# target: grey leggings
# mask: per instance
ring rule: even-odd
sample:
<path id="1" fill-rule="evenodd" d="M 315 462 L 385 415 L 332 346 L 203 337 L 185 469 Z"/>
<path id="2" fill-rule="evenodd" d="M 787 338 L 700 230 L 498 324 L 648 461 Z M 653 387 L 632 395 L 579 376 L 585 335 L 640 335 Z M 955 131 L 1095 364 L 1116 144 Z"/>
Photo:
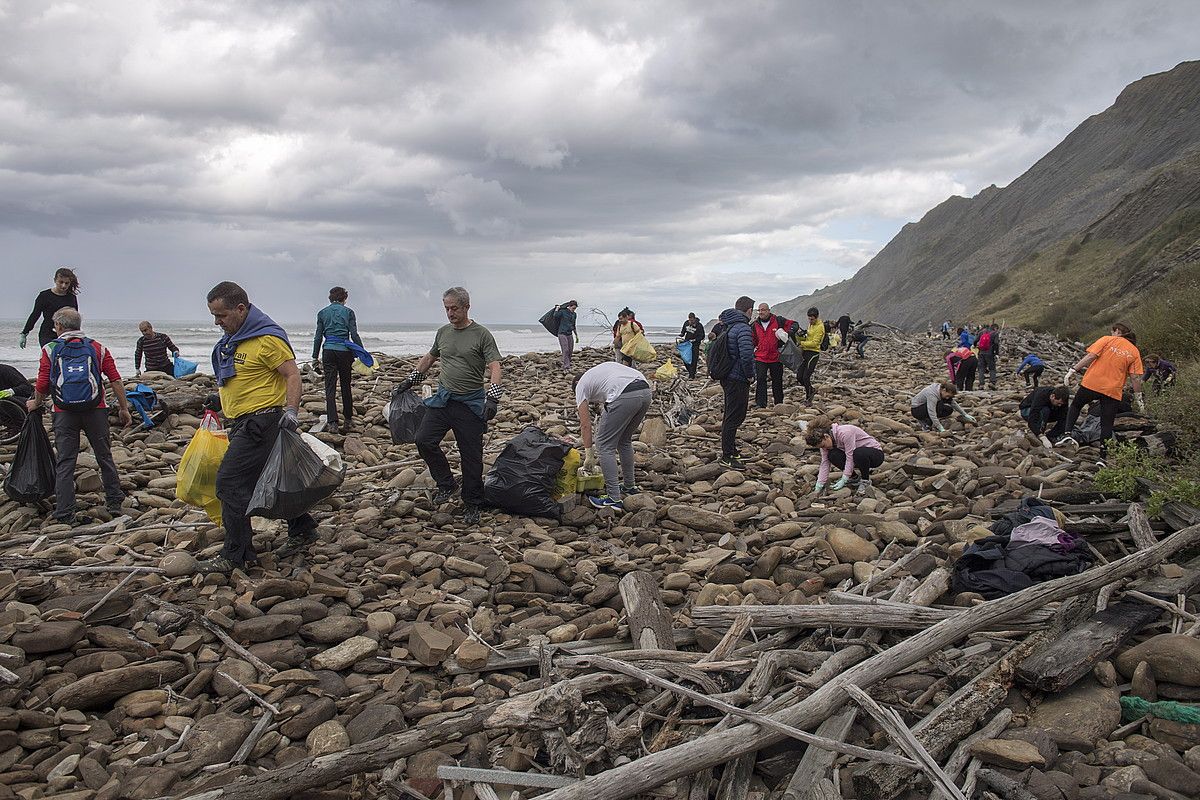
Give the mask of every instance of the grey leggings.
<path id="1" fill-rule="evenodd" d="M 651 404 L 653 396 L 651 389 L 645 388 L 626 392 L 605 405 L 605 410 L 598 424 L 594 439 L 594 444 L 605 480 L 605 492 L 614 499 L 620 499 L 622 495 L 618 474 L 617 458 L 619 453 L 621 471 L 624 485 L 635 485 L 634 460 L 632 441 Z"/>

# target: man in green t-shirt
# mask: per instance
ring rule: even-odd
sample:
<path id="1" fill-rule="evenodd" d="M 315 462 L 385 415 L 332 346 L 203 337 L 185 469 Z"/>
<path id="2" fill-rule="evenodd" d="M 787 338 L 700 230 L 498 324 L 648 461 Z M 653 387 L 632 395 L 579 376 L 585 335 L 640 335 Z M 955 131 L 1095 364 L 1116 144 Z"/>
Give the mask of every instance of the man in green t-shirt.
<path id="1" fill-rule="evenodd" d="M 440 505 L 451 499 L 459 489 L 440 443 L 449 429 L 454 431 L 461 461 L 464 520 L 468 525 L 478 525 L 483 497 L 483 434 L 502 394 L 500 354 L 491 332 L 469 318 L 470 298 L 464 287 L 452 287 L 443 294 L 443 303 L 449 323 L 437 331 L 433 345 L 400 388 L 405 391 L 424 380 L 425 373 L 437 360 L 441 362 L 438 391 L 425 402 L 427 409 L 416 437 L 416 446 L 438 488 L 433 500 Z M 485 371 L 487 375 L 486 392 L 484 386 Z"/>

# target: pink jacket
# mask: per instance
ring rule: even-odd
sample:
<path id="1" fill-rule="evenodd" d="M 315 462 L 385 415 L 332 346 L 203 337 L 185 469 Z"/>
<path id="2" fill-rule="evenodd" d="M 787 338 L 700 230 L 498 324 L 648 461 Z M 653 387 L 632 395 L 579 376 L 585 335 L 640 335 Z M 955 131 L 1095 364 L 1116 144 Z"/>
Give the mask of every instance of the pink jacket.
<path id="1" fill-rule="evenodd" d="M 848 478 L 854 473 L 853 453 L 857 448 L 866 447 L 882 450 L 880 443 L 859 427 L 847 424 L 833 424 L 831 431 L 831 436 L 834 448 L 842 450 L 846 456 L 845 467 L 842 474 Z M 830 469 L 829 449 L 821 448 L 822 459 L 817 480 L 818 483 L 826 484 Z"/>

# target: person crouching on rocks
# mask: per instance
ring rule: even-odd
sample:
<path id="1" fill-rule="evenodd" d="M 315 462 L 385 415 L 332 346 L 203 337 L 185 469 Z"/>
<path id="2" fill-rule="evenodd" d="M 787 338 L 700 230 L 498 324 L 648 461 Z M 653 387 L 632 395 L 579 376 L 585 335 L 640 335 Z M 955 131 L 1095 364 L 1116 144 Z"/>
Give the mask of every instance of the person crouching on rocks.
<path id="1" fill-rule="evenodd" d="M 854 425 L 832 423 L 828 417 L 819 416 L 810 422 L 805 434 L 806 444 L 821 449 L 821 463 L 814 491 L 819 495 L 825 488 L 831 464 L 842 470 L 843 474 L 831 487 L 835 491 L 849 485 L 856 488 L 858 494 L 867 494 L 871 487 L 870 472 L 883 463 L 884 455 L 880 443 L 862 429 Z"/>
<path id="2" fill-rule="evenodd" d="M 573 387 L 580 424 L 582 442 L 585 449 L 584 468 L 591 470 L 598 460 L 605 479 L 605 494 L 588 499 L 592 506 L 599 509 L 608 508 L 623 510 L 622 496 L 639 493 L 635 478 L 632 440 L 652 403 L 653 393 L 643 374 L 634 368 L 613 362 L 604 362 L 589 369 L 575 379 Z M 604 410 L 593 436 L 589 404 L 601 405 Z M 620 483 L 618 472 L 618 455 L 620 460 Z"/>
<path id="3" fill-rule="evenodd" d="M 941 421 L 949 416 L 956 411 L 964 421 L 975 423 L 975 418 L 964 410 L 954 399 L 958 391 L 951 382 L 931 383 L 910 399 L 911 414 L 919 423 L 923 430 L 935 429 L 940 432 L 946 431 Z"/>
<path id="4" fill-rule="evenodd" d="M 1069 389 L 1065 386 L 1035 388 L 1022 400 L 1019 407 L 1021 416 L 1027 423 L 1029 429 L 1034 435 L 1039 437 L 1042 444 L 1049 449 L 1066 433 L 1067 406 L 1070 399 Z M 1053 427 L 1046 430 L 1052 422 Z"/>

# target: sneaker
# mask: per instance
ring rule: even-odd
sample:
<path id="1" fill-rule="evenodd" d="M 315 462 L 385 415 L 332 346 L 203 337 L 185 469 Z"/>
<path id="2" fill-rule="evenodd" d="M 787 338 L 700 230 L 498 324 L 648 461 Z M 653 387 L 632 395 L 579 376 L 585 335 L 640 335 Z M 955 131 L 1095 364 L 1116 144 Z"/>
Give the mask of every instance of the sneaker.
<path id="1" fill-rule="evenodd" d="M 473 505 L 466 505 L 464 509 L 463 518 L 464 523 L 469 526 L 476 526 L 480 524 L 481 518 L 481 512 L 479 506 Z"/>
<path id="2" fill-rule="evenodd" d="M 57 523 L 64 524 L 74 527 L 78 527 L 90 524 L 96 521 L 88 515 L 78 513 L 74 513 L 68 516 L 54 519 Z"/>
<path id="3" fill-rule="evenodd" d="M 124 514 L 123 508 L 122 507 L 123 499 L 121 500 L 107 501 L 105 507 L 108 513 L 115 517 Z"/>
<path id="4" fill-rule="evenodd" d="M 859 495 L 868 495 L 872 488 L 871 480 L 862 480 L 857 483 L 856 492 Z"/>
<path id="5" fill-rule="evenodd" d="M 449 501 L 456 496 L 459 490 L 457 486 L 447 489 L 437 489 L 433 496 L 433 503 L 439 506 Z"/>
<path id="6" fill-rule="evenodd" d="M 620 511 L 624 510 L 623 504 L 620 500 L 616 500 L 605 494 L 597 496 L 590 496 L 588 499 L 590 504 L 597 509 L 612 509 Z"/>
<path id="7" fill-rule="evenodd" d="M 728 469 L 739 471 L 745 471 L 745 466 L 741 460 L 736 456 L 724 456 L 719 459 L 718 464 Z"/>
<path id="8" fill-rule="evenodd" d="M 213 558 L 199 561 L 197 567 L 197 571 L 201 574 L 210 574 L 214 573 L 229 574 L 238 568 L 231 560 L 223 556 L 217 556 Z"/>
<path id="9" fill-rule="evenodd" d="M 295 554 L 306 548 L 309 545 L 317 541 L 318 537 L 315 530 L 310 530 L 296 534 L 289 534 L 284 544 L 277 549 L 276 556 L 280 558 L 285 558 Z"/>
<path id="10" fill-rule="evenodd" d="M 634 495 L 639 494 L 641 490 L 636 484 L 632 484 L 626 485 L 623 484 L 621 488 L 623 495 Z"/>
<path id="11" fill-rule="evenodd" d="M 924 431 L 932 431 L 932 426 L 930 423 L 923 420 L 918 420 L 919 427 Z"/>
<path id="12" fill-rule="evenodd" d="M 1064 436 L 1057 441 L 1054 445 L 1056 447 L 1065 446 L 1069 444 L 1076 445 L 1079 443 L 1072 437 L 1068 436 Z"/>

